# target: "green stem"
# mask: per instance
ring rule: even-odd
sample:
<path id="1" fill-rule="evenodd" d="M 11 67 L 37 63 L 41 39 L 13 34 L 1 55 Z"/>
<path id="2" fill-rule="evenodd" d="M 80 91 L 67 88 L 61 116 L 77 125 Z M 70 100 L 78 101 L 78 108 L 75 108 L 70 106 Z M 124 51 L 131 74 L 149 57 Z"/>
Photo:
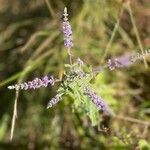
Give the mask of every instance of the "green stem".
<path id="1" fill-rule="evenodd" d="M 72 57 L 71 53 L 70 48 L 66 49 L 68 50 L 68 53 L 70 65 L 72 65 Z"/>

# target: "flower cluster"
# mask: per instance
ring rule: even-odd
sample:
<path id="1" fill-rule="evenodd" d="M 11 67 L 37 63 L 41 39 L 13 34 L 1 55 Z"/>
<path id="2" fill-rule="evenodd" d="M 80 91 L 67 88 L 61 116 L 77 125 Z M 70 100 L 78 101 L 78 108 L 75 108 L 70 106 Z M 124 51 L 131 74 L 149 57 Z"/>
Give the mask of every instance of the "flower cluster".
<path id="1" fill-rule="evenodd" d="M 143 53 L 138 53 L 140 52 L 133 54 L 134 53 L 130 54 L 126 54 L 122 56 L 121 57 L 108 59 L 107 66 L 110 70 L 113 70 L 117 68 L 120 68 L 128 66 L 134 63 L 135 63 L 135 61 L 142 59 L 142 58 L 147 56 L 150 55 L 150 49 L 145 50 Z"/>
<path id="2" fill-rule="evenodd" d="M 8 86 L 8 90 L 9 88 L 10 90 L 13 89 L 20 90 L 18 89 L 24 90 L 33 89 L 37 89 L 43 86 L 46 87 L 49 85 L 54 85 L 55 80 L 54 80 L 53 76 L 47 77 L 49 76 L 45 76 L 40 79 L 41 78 L 35 78 L 34 80 L 26 82 L 13 85 Z"/>
<path id="3" fill-rule="evenodd" d="M 135 54 L 132 56 L 131 57 L 131 61 L 134 62 L 139 59 L 143 59 L 142 58 L 147 56 L 150 55 L 150 49 L 145 50 L 143 53 L 139 53 L 139 52 Z"/>
<path id="4" fill-rule="evenodd" d="M 108 59 L 108 60 L 107 64 L 109 69 L 112 70 L 116 69 L 117 68 L 121 68 L 129 65 L 133 63 L 131 59 L 131 56 L 129 55 L 125 55 L 123 56 L 118 58 L 112 59 Z"/>
<path id="5" fill-rule="evenodd" d="M 79 70 L 75 70 L 76 77 L 80 79 L 84 77 L 85 75 L 85 73 L 83 71 Z"/>
<path id="6" fill-rule="evenodd" d="M 63 22 L 63 26 L 64 40 L 64 46 L 69 49 L 73 47 L 73 43 L 72 32 L 71 26 L 68 20 L 67 8 L 65 8 L 64 11 L 63 17 L 64 15 Z"/>
<path id="7" fill-rule="evenodd" d="M 90 87 L 85 87 L 84 90 L 84 94 L 88 96 L 97 107 L 98 109 L 103 111 L 106 112 L 108 111 L 108 108 L 107 104 L 103 101 L 101 97 L 96 94 L 95 92 L 90 89 Z"/>
<path id="8" fill-rule="evenodd" d="M 61 97 L 62 96 L 57 95 L 54 97 L 48 102 L 47 109 L 53 106 L 60 101 Z"/>

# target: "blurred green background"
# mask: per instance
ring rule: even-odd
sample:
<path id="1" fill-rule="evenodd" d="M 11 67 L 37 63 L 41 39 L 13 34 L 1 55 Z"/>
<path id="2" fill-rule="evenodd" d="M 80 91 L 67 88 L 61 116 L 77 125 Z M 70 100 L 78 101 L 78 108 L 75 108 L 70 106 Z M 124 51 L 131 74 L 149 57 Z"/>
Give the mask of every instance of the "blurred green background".
<path id="1" fill-rule="evenodd" d="M 7 85 L 16 83 L 19 80 L 25 81 L 48 74 L 52 74 L 59 78 L 64 70 L 64 64 L 67 63 L 67 52 L 63 45 L 63 36 L 61 28 L 63 10 L 65 6 L 68 8 L 69 18 L 73 29 L 74 47 L 72 50 L 75 58 L 79 57 L 88 64 L 96 67 L 106 63 L 107 58 L 119 56 L 124 54 L 148 49 L 150 46 L 150 4 L 149 0 L 111 0 L 18 0 L 0 0 L 0 150 L 10 150 L 14 149 L 19 150 L 25 149 L 32 150 L 46 150 L 50 149 L 55 150 L 72 149 L 97 150 L 137 150 L 141 149 L 150 150 L 150 68 L 145 68 L 143 61 L 138 61 L 130 67 L 113 71 L 107 70 L 97 76 L 92 82 L 94 89 L 105 99 L 112 109 L 117 115 L 114 117 L 103 116 L 100 112 L 100 122 L 98 126 L 92 127 L 89 119 L 83 114 L 72 112 L 72 101 L 68 96 L 54 107 L 48 110 L 46 108 L 47 103 L 56 93 L 57 86 L 28 91 L 21 91 L 19 94 L 17 110 L 18 114 L 16 121 L 13 140 L 9 140 L 15 95 L 15 91 L 8 90 Z M 150 56 L 145 59 L 150 67 Z"/>

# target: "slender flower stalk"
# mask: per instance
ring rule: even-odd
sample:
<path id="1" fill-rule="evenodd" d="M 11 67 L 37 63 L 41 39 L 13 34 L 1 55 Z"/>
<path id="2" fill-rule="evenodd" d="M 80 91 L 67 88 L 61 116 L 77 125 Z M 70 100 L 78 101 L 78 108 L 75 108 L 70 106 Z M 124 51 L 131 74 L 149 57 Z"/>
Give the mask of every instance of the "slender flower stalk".
<path id="1" fill-rule="evenodd" d="M 45 76 L 40 79 L 41 78 L 35 78 L 34 80 L 18 84 L 8 86 L 8 89 L 12 90 L 13 89 L 20 90 L 18 89 L 22 90 L 37 89 L 43 86 L 43 87 L 47 87 L 49 85 L 54 85 L 55 81 L 53 77 L 54 76 L 47 77 L 49 76 Z"/>
<path id="2" fill-rule="evenodd" d="M 108 106 L 107 105 L 100 96 L 99 96 L 93 91 L 92 91 L 90 87 L 85 87 L 84 90 L 84 94 L 88 96 L 91 100 L 97 107 L 98 109 L 104 111 L 104 112 L 108 112 Z"/>
<path id="3" fill-rule="evenodd" d="M 68 16 L 67 9 L 65 6 L 63 17 L 64 15 L 63 22 L 63 26 L 64 40 L 64 46 L 67 48 L 68 56 L 69 54 L 70 64 L 72 64 L 72 60 L 71 53 L 70 49 L 73 47 L 73 42 L 72 33 L 72 29 L 70 24 L 68 20 Z"/>

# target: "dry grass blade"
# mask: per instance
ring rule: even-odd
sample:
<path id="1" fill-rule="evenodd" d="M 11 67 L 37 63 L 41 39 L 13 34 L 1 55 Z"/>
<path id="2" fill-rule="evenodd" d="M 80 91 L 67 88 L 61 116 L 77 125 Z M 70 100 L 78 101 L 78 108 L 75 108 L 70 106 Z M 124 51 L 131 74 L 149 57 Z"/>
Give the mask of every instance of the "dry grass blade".
<path id="1" fill-rule="evenodd" d="M 115 116 L 116 119 L 119 119 L 131 122 L 141 124 L 148 126 L 150 126 L 150 123 L 146 121 L 140 120 L 135 118 L 123 116 L 117 115 L 119 116 Z"/>
<path id="2" fill-rule="evenodd" d="M 19 79 L 18 84 L 21 83 L 25 75 L 35 67 L 32 67 L 40 61 L 42 62 L 43 58 L 44 59 L 51 54 L 52 54 L 52 51 L 49 52 L 47 52 L 42 55 L 38 58 L 36 58 L 38 59 L 34 61 L 34 63 L 31 61 L 32 57 L 30 57 L 30 58 L 26 63 L 26 67 L 22 73 Z M 16 90 L 16 94 L 14 103 L 14 107 L 12 120 L 11 127 L 10 140 L 14 139 L 13 138 L 14 133 L 15 123 L 17 116 L 17 106 L 19 95 L 19 90 Z M 31 67 L 31 63 L 33 64 Z"/>
<path id="3" fill-rule="evenodd" d="M 48 8 L 50 14 L 55 20 L 56 16 L 53 9 L 52 8 L 50 3 L 49 0 L 45 0 L 45 2 Z"/>
<path id="4" fill-rule="evenodd" d="M 16 73 L 15 75 L 13 75 L 10 77 L 6 79 L 1 82 L 0 83 L 0 87 L 2 87 L 7 84 L 15 80 L 19 77 L 20 77 L 20 76 L 22 72 L 20 72 Z"/>
<path id="5" fill-rule="evenodd" d="M 41 64 L 43 59 L 44 61 L 44 59 L 52 54 L 52 51 L 48 52 L 46 52 L 39 57 L 35 60 L 34 59 L 34 63 L 31 64 L 32 60 L 31 62 L 31 58 L 30 61 L 29 59 L 27 63 L 29 64 L 28 68 L 29 66 L 30 70 L 31 71 L 37 67 L 38 67 L 38 66 L 41 61 Z M 1 82 L 0 83 L 0 87 L 2 87 L 11 82 L 15 80 L 21 76 L 21 74 L 26 74 L 24 70 L 22 71 L 21 71 L 17 73 L 14 75 L 13 75 L 10 77 Z"/>
<path id="6" fill-rule="evenodd" d="M 0 32 L 0 44 L 4 43 L 5 40 L 10 39 L 10 38 L 15 31 L 20 27 L 32 24 L 34 21 L 30 19 L 29 19 L 27 20 L 26 20 L 20 23 L 21 22 L 17 22 L 12 24 L 7 27 L 4 31 Z"/>
<path id="7" fill-rule="evenodd" d="M 15 122 L 17 117 L 17 106 L 19 94 L 19 90 L 16 90 L 16 96 L 14 102 L 14 107 L 12 120 L 11 125 L 11 127 L 10 140 L 14 139 L 13 138 L 14 130 L 15 126 Z M 22 81 L 20 80 L 18 83 L 19 83 Z"/>
<path id="8" fill-rule="evenodd" d="M 32 56 L 32 59 L 36 57 L 42 52 L 44 51 L 42 50 L 45 50 L 48 46 L 49 48 L 50 43 L 56 38 L 59 33 L 60 32 L 54 32 L 53 34 L 44 40 L 44 42 L 42 42 L 38 48 L 36 50 Z"/>
<path id="9" fill-rule="evenodd" d="M 11 125 L 11 127 L 10 140 L 14 139 L 13 138 L 14 133 L 15 123 L 17 116 L 17 106 L 19 95 L 19 90 L 20 89 L 16 90 L 16 94 L 14 102 L 14 107 L 12 120 Z M 25 71 L 23 72 L 22 73 L 18 81 L 18 84 L 21 83 L 27 71 L 28 72 L 30 69 L 30 67 L 26 67 Z"/>
<path id="10" fill-rule="evenodd" d="M 136 37 L 138 44 L 142 53 L 143 54 L 144 54 L 144 50 L 141 40 L 137 27 L 135 21 L 131 7 L 130 2 L 128 2 L 127 5 L 127 9 L 129 13 L 133 27 Z M 146 68 L 148 68 L 148 65 L 146 60 L 144 56 L 143 55 L 143 59 L 145 67 Z"/>
<path id="11" fill-rule="evenodd" d="M 24 52 L 32 45 L 33 45 L 34 41 L 35 43 L 36 38 L 44 34 L 42 33 L 44 32 L 39 31 L 39 32 L 34 33 L 30 38 L 26 44 L 22 47 L 20 51 L 23 53 Z"/>
<path id="12" fill-rule="evenodd" d="M 121 17 L 123 13 L 124 9 L 122 5 L 120 12 L 119 10 L 119 16 L 116 23 L 114 28 L 110 39 L 107 45 L 103 56 L 102 61 L 103 62 L 108 53 L 109 49 L 110 48 L 116 33 L 116 32 L 118 29 L 120 23 Z"/>

